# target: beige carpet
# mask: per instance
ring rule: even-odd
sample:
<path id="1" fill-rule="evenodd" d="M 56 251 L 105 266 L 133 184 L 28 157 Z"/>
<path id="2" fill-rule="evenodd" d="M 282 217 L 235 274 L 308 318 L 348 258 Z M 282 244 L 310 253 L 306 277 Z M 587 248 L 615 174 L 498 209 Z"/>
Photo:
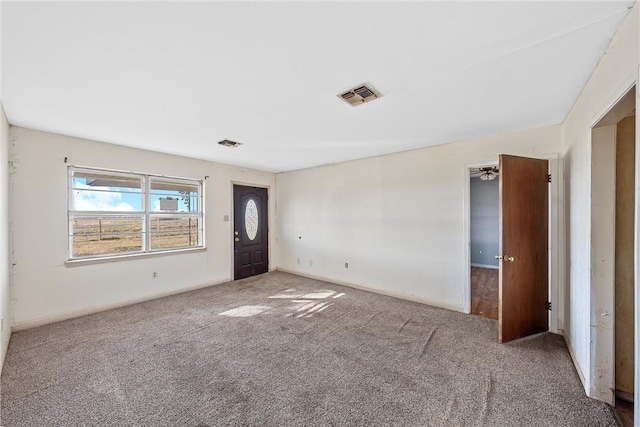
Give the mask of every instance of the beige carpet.
<path id="1" fill-rule="evenodd" d="M 496 344 L 497 322 L 277 272 L 15 333 L 12 338 L 1 381 L 2 426 L 143 426 L 298 425 L 507 426 L 615 426 L 611 407 L 586 397 L 561 336 L 546 334 L 504 345 Z"/>

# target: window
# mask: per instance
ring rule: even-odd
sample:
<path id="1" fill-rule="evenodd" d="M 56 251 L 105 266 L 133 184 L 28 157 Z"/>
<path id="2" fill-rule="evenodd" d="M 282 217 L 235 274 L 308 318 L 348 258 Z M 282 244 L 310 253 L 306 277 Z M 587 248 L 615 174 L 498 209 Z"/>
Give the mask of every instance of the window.
<path id="1" fill-rule="evenodd" d="M 203 247 L 202 181 L 138 174 L 69 167 L 69 259 L 97 258 L 107 256 L 155 252 L 197 247 Z"/>

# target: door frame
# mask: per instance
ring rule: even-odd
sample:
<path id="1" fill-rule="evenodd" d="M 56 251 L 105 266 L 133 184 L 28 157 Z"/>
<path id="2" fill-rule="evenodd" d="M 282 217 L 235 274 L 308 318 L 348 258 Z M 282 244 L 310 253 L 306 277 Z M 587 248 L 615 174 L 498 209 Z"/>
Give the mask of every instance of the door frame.
<path id="1" fill-rule="evenodd" d="M 590 371 L 588 381 L 582 378 L 588 396 L 598 399 L 613 405 L 615 400 L 615 335 L 615 279 L 605 281 L 598 286 L 592 272 L 596 264 L 593 252 L 596 248 L 593 241 L 593 204 L 594 198 L 593 175 L 593 156 L 594 130 L 609 127 L 602 123 L 610 113 L 615 113 L 617 107 L 635 86 L 636 117 L 635 194 L 640 190 L 640 127 L 637 110 L 640 97 L 640 88 L 634 76 L 626 81 L 613 96 L 605 103 L 600 111 L 591 122 L 588 131 L 588 156 L 589 202 L 590 208 L 588 212 L 589 240 L 588 264 L 590 269 L 588 289 L 590 294 L 589 301 L 590 308 L 589 347 L 589 366 L 584 368 Z M 640 197 L 635 198 L 635 236 L 634 240 L 635 266 L 635 357 L 634 366 L 635 370 L 634 387 L 635 417 L 636 421 L 640 415 L 640 362 L 640 332 L 640 283 Z M 615 132 L 602 138 L 613 138 L 613 150 L 615 159 Z M 611 259 L 615 263 L 615 245 Z"/>
<path id="2" fill-rule="evenodd" d="M 274 219 L 274 212 L 272 212 L 272 189 L 270 185 L 260 184 L 243 181 L 231 180 L 229 189 L 230 191 L 230 210 L 228 235 L 229 273 L 230 281 L 234 281 L 235 271 L 234 267 L 235 255 L 234 239 L 235 221 L 235 212 L 234 185 L 262 188 L 267 189 L 268 232 L 267 235 L 268 241 L 267 248 L 269 265 L 268 266 L 268 271 L 273 271 L 274 262 L 272 261 L 273 249 L 272 245 L 274 240 L 272 234 L 274 229 L 274 225 L 272 222 Z"/>
<path id="3" fill-rule="evenodd" d="M 480 162 L 468 163 L 464 164 L 464 179 L 465 179 L 463 200 L 464 214 L 463 239 L 465 251 L 464 258 L 465 262 L 464 269 L 463 308 L 465 313 L 471 314 L 471 276 L 470 217 L 470 169 L 481 167 L 498 166 L 498 154 L 509 154 L 534 158 L 545 159 L 549 161 L 549 172 L 552 176 L 552 181 L 549 188 L 549 229 L 548 233 L 549 243 L 549 297 L 553 308 L 549 313 L 549 332 L 558 333 L 563 329 L 564 303 L 564 284 L 560 280 L 564 273 L 564 265 L 562 261 L 561 252 L 564 237 L 560 232 L 559 227 L 560 223 L 559 194 L 561 190 L 562 170 L 559 154 L 555 153 L 536 155 L 532 153 L 521 153 L 505 152 L 495 154 L 495 160 L 488 160 Z"/>

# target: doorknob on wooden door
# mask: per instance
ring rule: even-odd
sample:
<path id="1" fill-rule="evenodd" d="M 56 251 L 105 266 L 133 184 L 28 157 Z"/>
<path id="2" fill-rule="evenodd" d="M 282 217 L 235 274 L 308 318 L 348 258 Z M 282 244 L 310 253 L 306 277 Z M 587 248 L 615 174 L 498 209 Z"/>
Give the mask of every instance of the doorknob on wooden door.
<path id="1" fill-rule="evenodd" d="M 495 258 L 495 259 L 509 262 L 512 262 L 516 259 L 512 256 L 504 255 L 505 256 L 500 255 L 496 255 Z"/>

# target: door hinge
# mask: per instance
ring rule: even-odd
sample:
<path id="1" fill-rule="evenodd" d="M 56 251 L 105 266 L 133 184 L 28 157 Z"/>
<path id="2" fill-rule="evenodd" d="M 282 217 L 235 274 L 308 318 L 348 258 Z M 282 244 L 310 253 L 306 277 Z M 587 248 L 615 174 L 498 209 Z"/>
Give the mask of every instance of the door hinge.
<path id="1" fill-rule="evenodd" d="M 550 174 L 548 174 L 548 182 L 551 183 L 552 181 L 552 175 Z"/>
<path id="2" fill-rule="evenodd" d="M 548 302 L 547 305 L 548 310 L 551 311 L 552 309 L 552 303 L 550 302 Z"/>

